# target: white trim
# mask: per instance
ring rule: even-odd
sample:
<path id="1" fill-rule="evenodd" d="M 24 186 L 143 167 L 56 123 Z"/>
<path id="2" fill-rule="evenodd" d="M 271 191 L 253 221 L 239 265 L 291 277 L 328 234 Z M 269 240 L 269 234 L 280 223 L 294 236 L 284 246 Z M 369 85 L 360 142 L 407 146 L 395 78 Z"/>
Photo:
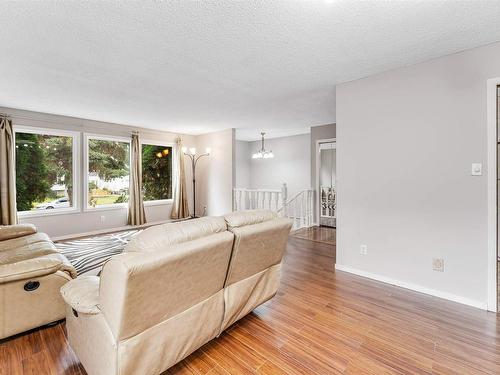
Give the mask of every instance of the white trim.
<path id="1" fill-rule="evenodd" d="M 120 210 L 118 209 L 124 210 L 128 210 L 128 202 L 123 202 L 125 203 L 119 203 L 102 205 L 94 207 L 87 207 L 83 209 L 83 213 L 90 212 L 103 211 L 116 210 Z"/>
<path id="2" fill-rule="evenodd" d="M 28 211 L 19 211 L 17 214 L 19 219 L 30 218 L 43 217 L 47 216 L 51 216 L 80 213 L 79 207 L 70 207 L 68 208 L 59 208 L 43 210 L 43 209 L 38 210 L 36 209 Z"/>
<path id="3" fill-rule="evenodd" d="M 142 154 L 142 146 L 145 145 L 161 146 L 166 147 L 172 147 L 172 171 L 171 169 L 172 176 L 171 180 L 172 186 L 171 185 L 172 194 L 172 198 L 168 199 L 158 200 L 152 200 L 148 201 L 143 199 L 144 206 L 153 206 L 165 204 L 166 205 L 173 205 L 173 189 L 176 183 L 175 179 L 177 174 L 176 171 L 176 163 L 175 163 L 177 152 L 178 152 L 176 143 L 159 141 L 157 140 L 140 139 L 141 152 Z"/>
<path id="4" fill-rule="evenodd" d="M 144 200 L 143 203 L 145 207 L 151 206 L 166 205 L 172 205 L 173 203 L 173 199 L 165 199 L 163 200 L 152 200 L 148 201 Z"/>
<path id="5" fill-rule="evenodd" d="M 102 134 L 84 133 L 84 136 L 86 140 L 90 139 L 94 139 L 106 141 L 111 141 L 122 142 L 131 144 L 131 138 L 129 138 L 121 136 L 116 136 L 112 135 Z"/>
<path id="6" fill-rule="evenodd" d="M 176 144 L 175 143 L 155 140 L 145 139 L 140 139 L 140 143 L 142 147 L 143 144 L 149 145 L 160 146 L 168 147 L 172 147 L 174 149 L 176 148 Z"/>
<path id="7" fill-rule="evenodd" d="M 363 277 L 404 288 L 410 290 L 441 298 L 473 307 L 485 310 L 487 309 L 487 303 L 467 298 L 453 294 L 429 288 L 423 286 L 402 281 L 371 273 L 367 272 L 347 266 L 336 264 L 334 269 Z"/>
<path id="8" fill-rule="evenodd" d="M 73 185 L 72 200 L 72 207 L 64 208 L 59 208 L 52 210 L 39 210 L 21 211 L 17 212 L 18 218 L 29 218 L 38 217 L 59 215 L 76 213 L 80 212 L 80 194 L 81 176 L 79 172 L 80 166 L 80 132 L 47 128 L 31 126 L 14 125 L 13 127 L 14 133 L 14 143 L 16 138 L 16 133 L 27 133 L 31 134 L 55 136 L 66 137 L 72 137 L 72 180 Z M 14 151 L 14 174 L 16 165 L 15 152 L 15 148 Z"/>
<path id="9" fill-rule="evenodd" d="M 497 236 L 498 234 L 497 223 L 497 140 L 497 86 L 500 85 L 500 77 L 487 80 L 487 194 L 488 198 L 487 227 L 488 259 L 487 266 L 487 310 L 497 312 L 497 295 Z"/>
<path id="10" fill-rule="evenodd" d="M 90 139 L 94 139 L 106 141 L 113 141 L 127 143 L 129 144 L 129 171 L 130 173 L 131 151 L 131 138 L 121 137 L 117 136 L 96 134 L 84 133 L 83 152 L 84 161 L 83 164 L 83 179 L 84 183 L 83 188 L 83 212 L 90 212 L 107 210 L 120 209 L 125 209 L 128 207 L 128 203 L 124 203 L 101 205 L 97 207 L 93 207 L 88 205 L 88 173 L 89 169 L 88 156 L 89 156 L 88 149 L 88 142 Z"/>
<path id="11" fill-rule="evenodd" d="M 80 133 L 76 131 L 62 130 L 51 128 L 47 128 L 36 126 L 29 126 L 17 125 L 13 124 L 14 132 L 36 134 L 43 135 L 60 136 L 64 136 L 73 137 L 80 134 Z"/>
<path id="12" fill-rule="evenodd" d="M 336 142 L 336 138 L 328 138 L 324 139 L 320 139 L 316 140 L 315 155 L 315 161 L 316 159 L 315 167 L 316 171 L 315 192 L 315 209 L 316 213 L 315 218 L 315 224 L 319 226 L 321 224 L 320 217 L 320 175 L 320 144 L 327 143 L 335 143 L 335 150 L 337 146 Z M 335 184 L 337 187 L 337 180 Z M 337 202 L 338 202 L 338 197 L 336 198 Z M 337 213 L 335 217 L 338 217 Z"/>

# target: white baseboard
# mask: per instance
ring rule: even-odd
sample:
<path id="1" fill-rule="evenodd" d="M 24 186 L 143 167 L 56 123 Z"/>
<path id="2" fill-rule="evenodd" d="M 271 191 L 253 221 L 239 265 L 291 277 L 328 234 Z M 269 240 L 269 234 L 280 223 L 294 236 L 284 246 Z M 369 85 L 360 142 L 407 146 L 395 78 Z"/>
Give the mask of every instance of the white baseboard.
<path id="1" fill-rule="evenodd" d="M 441 298 L 466 305 L 485 310 L 487 310 L 487 303 L 463 297 L 453 294 L 436 290 L 419 285 L 406 282 L 375 274 L 367 272 L 347 266 L 336 264 L 334 269 L 341 271 L 346 272 L 371 279 L 400 287 L 433 296 Z"/>

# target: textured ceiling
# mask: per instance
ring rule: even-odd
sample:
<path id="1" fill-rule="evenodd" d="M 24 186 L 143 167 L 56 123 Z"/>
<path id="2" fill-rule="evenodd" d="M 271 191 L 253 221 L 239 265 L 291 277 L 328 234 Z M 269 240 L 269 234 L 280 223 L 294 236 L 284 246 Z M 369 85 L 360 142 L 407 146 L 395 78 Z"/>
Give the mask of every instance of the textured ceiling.
<path id="1" fill-rule="evenodd" d="M 242 128 L 243 134 L 281 128 L 299 132 L 310 126 L 335 122 L 335 84 L 477 46 L 500 40 L 500 2 L 417 1 L 383 2 L 337 1 L 308 1 L 98 2 L 75 2 L 0 2 L 0 47 L 0 105 L 99 120 L 195 134 L 231 127 Z"/>

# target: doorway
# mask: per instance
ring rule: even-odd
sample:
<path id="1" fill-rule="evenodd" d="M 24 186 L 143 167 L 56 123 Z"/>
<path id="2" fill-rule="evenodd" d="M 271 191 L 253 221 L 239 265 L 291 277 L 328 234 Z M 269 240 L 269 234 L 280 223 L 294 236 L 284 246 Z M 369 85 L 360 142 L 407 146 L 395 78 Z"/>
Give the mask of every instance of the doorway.
<path id="1" fill-rule="evenodd" d="M 318 197 L 317 201 L 318 219 L 318 223 L 320 227 L 327 227 L 336 228 L 337 223 L 336 210 L 336 202 L 337 198 L 336 189 L 336 142 L 332 141 L 318 142 L 318 161 L 317 174 L 318 178 L 317 191 Z"/>
<path id="2" fill-rule="evenodd" d="M 317 246 L 324 251 L 325 256 L 333 258 L 333 263 L 336 263 L 336 239 L 337 217 L 337 193 L 336 174 L 337 151 L 335 138 L 321 139 L 315 141 L 315 164 L 314 192 L 314 226 L 300 229 L 293 232 L 292 236 L 298 238 L 305 239 L 316 242 L 323 244 Z"/>

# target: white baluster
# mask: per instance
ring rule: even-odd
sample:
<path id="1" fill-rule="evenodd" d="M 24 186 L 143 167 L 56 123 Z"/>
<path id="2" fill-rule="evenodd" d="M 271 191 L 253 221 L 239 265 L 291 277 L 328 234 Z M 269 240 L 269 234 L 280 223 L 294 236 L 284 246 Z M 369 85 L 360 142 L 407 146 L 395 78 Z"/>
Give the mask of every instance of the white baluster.
<path id="1" fill-rule="evenodd" d="M 309 227 L 310 227 L 309 216 L 309 206 L 310 202 L 309 189 L 306 193 L 306 202 L 307 206 L 306 219 L 306 226 Z"/>
<path id="2" fill-rule="evenodd" d="M 305 221 L 306 215 L 305 216 L 306 208 L 306 203 L 305 198 L 306 196 L 303 191 L 301 195 L 300 193 L 300 222 L 301 220 L 300 226 L 301 228 L 306 226 L 306 219 Z"/>
<path id="3" fill-rule="evenodd" d="M 293 215 L 295 229 L 297 226 L 297 209 L 296 200 L 293 204 Z"/>
<path id="4" fill-rule="evenodd" d="M 301 229 L 303 226 L 303 193 L 301 193 L 299 197 L 299 225 Z"/>
<path id="5" fill-rule="evenodd" d="M 310 219 L 310 201 L 311 197 L 310 194 L 310 190 L 308 190 L 307 193 L 307 227 L 309 227 L 311 226 Z"/>

